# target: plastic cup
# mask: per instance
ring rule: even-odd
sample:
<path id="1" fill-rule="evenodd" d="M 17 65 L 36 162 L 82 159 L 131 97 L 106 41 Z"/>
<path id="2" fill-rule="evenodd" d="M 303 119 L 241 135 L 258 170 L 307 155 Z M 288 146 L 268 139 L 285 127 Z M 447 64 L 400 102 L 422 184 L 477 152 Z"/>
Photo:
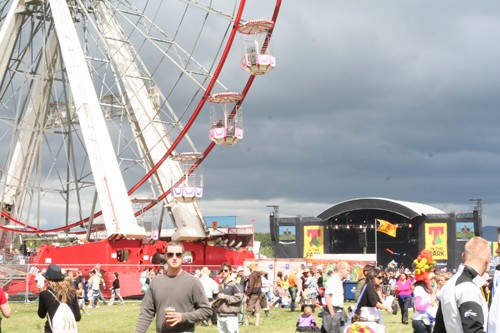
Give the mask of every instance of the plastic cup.
<path id="1" fill-rule="evenodd" d="M 167 325 L 171 326 L 169 324 L 169 313 L 172 313 L 176 311 L 175 307 L 167 307 L 164 309 L 165 313 L 166 321 Z"/>

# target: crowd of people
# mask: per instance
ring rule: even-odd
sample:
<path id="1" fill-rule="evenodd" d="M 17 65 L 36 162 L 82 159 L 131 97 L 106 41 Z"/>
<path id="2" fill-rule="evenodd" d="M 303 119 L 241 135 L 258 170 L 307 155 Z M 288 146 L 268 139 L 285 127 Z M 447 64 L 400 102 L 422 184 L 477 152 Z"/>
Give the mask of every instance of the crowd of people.
<path id="1" fill-rule="evenodd" d="M 409 331 L 403 325 L 411 325 L 414 333 L 471 332 L 500 333 L 498 321 L 500 297 L 495 288 L 500 280 L 499 268 L 492 279 L 486 272 L 490 264 L 490 247 L 487 241 L 480 237 L 473 237 L 466 244 L 462 256 L 463 264 L 454 272 L 441 271 L 435 267 L 431 251 L 424 249 L 415 261 L 413 269 L 391 267 L 384 269 L 369 264 L 363 267 L 363 274 L 357 282 L 354 307 L 345 308 L 345 283 L 349 276 L 352 268 L 349 263 L 342 261 L 336 263 L 335 267 L 323 273 L 323 266 L 292 268 L 288 276 L 279 270 L 274 277 L 254 263 L 248 266 L 249 274 L 245 275 L 244 267 L 234 267 L 228 263 L 222 263 L 217 271 L 204 267 L 192 274 L 182 269 L 185 248 L 181 242 L 171 242 L 167 244 L 165 257 L 166 265 L 157 271 L 150 268 L 143 271 L 139 280 L 143 297 L 135 333 L 147 332 L 151 322 L 155 319 L 156 332 L 193 332 L 197 325 L 216 326 L 218 331 L 224 333 L 238 332 L 240 325 L 260 325 L 262 311 L 269 318 L 271 307 L 284 308 L 297 313 L 296 331 L 336 333 L 359 331 L 358 327 L 380 327 L 383 323 L 380 310 L 394 315 L 399 311 L 403 331 Z M 58 265 L 51 264 L 34 278 L 40 291 L 38 312 L 39 318 L 47 318 L 44 329 L 46 333 L 52 333 L 61 322 L 75 329 L 87 307 L 97 308 L 101 302 L 107 304 L 100 288 L 106 288 L 99 265 L 92 269 L 88 281 L 80 271 L 64 273 Z M 119 274 L 114 272 L 108 305 L 113 305 L 116 300 L 124 304 L 120 291 Z M 6 295 L 0 291 L 0 310 L 7 319 L 11 314 Z M 315 313 L 322 318 L 320 326 L 316 320 Z M 500 226 L 497 233 L 500 246 Z M 496 254 L 500 255 L 499 246 Z"/>
<path id="2" fill-rule="evenodd" d="M 257 264 L 250 264 L 248 268 L 250 272 L 249 276 L 244 276 L 244 267 L 234 268 L 230 263 L 222 263 L 218 271 L 213 272 L 208 267 L 204 267 L 193 274 L 188 273 L 182 269 L 183 257 L 185 253 L 183 244 L 179 242 L 171 242 L 167 245 L 166 258 L 166 273 L 154 278 L 145 292 L 135 333 L 145 333 L 151 323 L 156 316 L 156 332 L 163 332 L 177 331 L 182 332 L 192 332 L 197 324 L 202 325 L 216 325 L 219 332 L 231 333 L 238 332 L 240 325 L 250 325 L 250 321 L 255 318 L 254 326 L 260 326 L 261 309 L 266 316 L 270 316 L 269 307 L 270 307 L 272 286 L 267 277 L 267 272 L 262 271 Z"/>
<path id="3" fill-rule="evenodd" d="M 47 268 L 42 270 L 35 275 L 35 280 L 40 293 L 38 300 L 38 314 L 40 318 L 47 318 L 44 328 L 44 333 L 51 333 L 57 331 L 53 326 L 57 326 L 59 316 L 61 323 L 69 331 L 77 331 L 76 324 L 81 318 L 81 313 L 89 315 L 85 308 L 99 308 L 100 302 L 112 306 L 117 299 L 123 305 L 125 302 L 120 293 L 119 273 L 113 273 L 113 279 L 112 284 L 109 288 L 110 292 L 110 298 L 107 303 L 101 289 L 106 287 L 99 264 L 90 270 L 88 279 L 83 276 L 81 270 L 74 271 L 72 270 L 63 271 L 60 266 L 51 263 Z M 58 315 L 58 312 L 62 304 L 66 304 L 71 312 Z"/>
<path id="4" fill-rule="evenodd" d="M 462 256 L 462 263 L 457 271 L 448 272 L 438 270 L 435 266 L 431 251 L 424 249 L 414 263 L 413 270 L 408 269 L 385 270 L 369 265 L 363 268 L 364 277 L 358 281 L 355 306 L 350 313 L 347 323 L 343 323 L 341 318 L 337 320 L 342 324 L 350 324 L 354 331 L 360 331 L 358 323 L 363 323 L 361 327 L 375 328 L 382 322 L 381 309 L 393 314 L 400 308 L 401 324 L 407 325 L 411 324 L 413 332 L 418 333 L 468 332 L 499 333 L 500 329 L 498 324 L 500 300 L 496 289 L 500 280 L 500 271 L 498 266 L 493 278 L 487 273 L 490 263 L 490 244 L 482 237 L 473 237 L 466 243 Z M 333 327 L 324 320 L 334 313 L 329 305 L 326 314 L 323 318 L 323 326 L 326 332 L 342 332 L 337 326 Z M 498 232 L 498 245 L 500 245 L 500 226 Z M 500 247 L 497 246 L 496 254 L 500 256 Z M 410 318 L 410 309 L 413 313 L 413 318 Z M 330 294 L 327 287 L 326 295 Z"/>
<path id="5" fill-rule="evenodd" d="M 307 268 L 303 270 L 301 279 L 297 279 L 294 271 L 287 277 L 276 279 L 278 285 L 285 286 L 280 292 L 280 299 L 291 298 L 290 305 L 291 311 L 295 311 L 294 300 L 300 302 L 302 307 L 311 305 L 309 288 L 317 284 L 318 298 L 315 303 L 321 310 L 323 332 L 362 332 L 365 327 L 377 333 L 383 323 L 380 311 L 396 314 L 399 310 L 403 332 L 412 331 L 416 333 L 469 332 L 481 332 L 496 333 L 500 332 L 497 322 L 499 317 L 499 295 L 494 292 L 500 280 L 499 273 L 492 279 L 487 272 L 490 262 L 490 247 L 487 241 L 480 237 L 474 237 L 467 242 L 462 256 L 463 263 L 458 270 L 450 272 L 438 270 L 435 266 L 431 251 L 424 249 L 415 261 L 413 268 L 384 269 L 371 265 L 366 265 L 363 269 L 363 274 L 357 284 L 355 298 L 356 305 L 344 311 L 344 287 L 341 282 L 349 275 L 349 264 L 339 261 L 335 270 L 323 274 L 319 268 L 314 272 Z M 302 321 L 302 314 L 297 323 L 297 331 L 305 331 L 299 325 Z M 316 282 L 308 281 L 312 273 Z M 315 331 L 315 323 L 307 330 Z M 403 325 L 411 325 L 412 329 L 405 329 Z M 500 227 L 498 230 L 499 236 L 498 242 L 500 246 Z M 318 286 L 324 286 L 324 293 Z M 500 256 L 500 247 L 496 251 Z M 288 285 L 288 293 L 284 293 Z"/>
<path id="6" fill-rule="evenodd" d="M 81 270 L 69 270 L 64 272 L 66 280 L 74 287 L 80 308 L 86 314 L 85 308 L 99 308 L 101 304 L 112 306 L 117 299 L 122 305 L 125 304 L 120 292 L 120 285 L 119 274 L 116 272 L 113 273 L 112 285 L 108 287 L 110 291 L 110 300 L 107 302 L 103 295 L 102 290 L 106 285 L 99 264 L 98 264 L 91 270 L 90 270 L 88 279 L 84 277 Z M 47 285 L 46 276 L 47 270 L 43 268 L 35 277 L 35 281 L 40 292 L 46 289 Z"/>

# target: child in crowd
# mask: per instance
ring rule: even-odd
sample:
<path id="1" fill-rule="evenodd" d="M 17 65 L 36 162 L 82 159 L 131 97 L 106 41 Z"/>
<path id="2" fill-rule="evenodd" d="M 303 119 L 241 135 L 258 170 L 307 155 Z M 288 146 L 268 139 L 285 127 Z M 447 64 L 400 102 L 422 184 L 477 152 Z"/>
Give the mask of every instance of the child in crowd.
<path id="1" fill-rule="evenodd" d="M 296 324 L 296 331 L 301 332 L 315 332 L 320 330 L 320 329 L 317 325 L 313 314 L 312 313 L 312 308 L 309 306 L 305 306 L 303 312 L 299 317 Z"/>

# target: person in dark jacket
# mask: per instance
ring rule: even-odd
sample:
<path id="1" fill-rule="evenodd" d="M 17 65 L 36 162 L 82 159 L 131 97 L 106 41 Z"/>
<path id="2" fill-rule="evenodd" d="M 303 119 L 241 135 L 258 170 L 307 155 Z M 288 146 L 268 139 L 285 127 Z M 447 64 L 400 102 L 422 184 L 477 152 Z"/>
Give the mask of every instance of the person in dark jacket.
<path id="1" fill-rule="evenodd" d="M 236 333 L 239 331 L 238 322 L 238 318 L 244 294 L 240 283 L 236 282 L 232 275 L 232 266 L 228 263 L 223 263 L 221 266 L 221 274 L 222 280 L 219 286 L 219 291 L 213 305 L 217 310 L 217 326 L 220 333 Z"/>
<path id="2" fill-rule="evenodd" d="M 249 325 L 249 320 L 251 315 L 255 310 L 255 317 L 256 319 L 255 326 L 259 326 L 260 314 L 260 296 L 262 287 L 261 274 L 261 270 L 257 264 L 253 263 L 249 266 L 250 273 L 245 293 L 247 298 L 247 303 L 246 318 L 245 325 Z"/>
<path id="3" fill-rule="evenodd" d="M 54 316 L 60 304 L 65 303 L 69 306 L 74 315 L 76 321 L 80 321 L 81 317 L 81 313 L 79 307 L 75 289 L 71 281 L 67 280 L 61 269 L 58 265 L 50 264 L 44 276 L 47 281 L 47 286 L 46 290 L 42 291 L 39 298 L 38 316 L 43 319 L 47 316 L 48 317 L 44 328 L 44 333 L 53 333 L 49 322 Z"/>
<path id="4" fill-rule="evenodd" d="M 481 277 L 488 267 L 490 259 L 490 245 L 484 238 L 478 237 L 473 237 L 466 242 L 462 256 L 464 265 L 460 265 L 456 274 L 450 279 L 446 283 L 442 288 L 442 295 L 436 315 L 436 320 L 433 333 L 455 332 L 480 333 L 487 331 L 488 308 L 480 289 L 486 282 Z"/>

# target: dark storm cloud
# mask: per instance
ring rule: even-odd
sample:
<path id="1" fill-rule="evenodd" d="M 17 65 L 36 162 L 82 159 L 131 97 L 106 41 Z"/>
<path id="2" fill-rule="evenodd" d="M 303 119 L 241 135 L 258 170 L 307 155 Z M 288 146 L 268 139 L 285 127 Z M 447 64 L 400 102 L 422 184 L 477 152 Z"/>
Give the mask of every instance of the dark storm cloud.
<path id="1" fill-rule="evenodd" d="M 301 1 L 284 1 L 274 34 L 274 49 L 277 56 L 278 67 L 265 77 L 258 77 L 245 103 L 245 139 L 236 146 L 216 149 L 207 164 L 207 204 L 201 203 L 205 214 L 215 213 L 211 208 L 217 206 L 213 200 L 248 199 L 263 223 L 269 210 L 265 205 L 273 201 L 282 203 L 281 212 L 309 216 L 319 214 L 314 209 L 357 197 L 374 196 L 432 204 L 443 210 L 472 211 L 472 204 L 468 199 L 478 197 L 484 199 L 484 224 L 496 224 L 500 213 L 499 201 L 500 139 L 498 135 L 500 96 L 500 47 L 494 42 L 500 34 L 500 5 L 492 1 L 479 3 L 415 1 L 398 2 L 394 1 L 315 1 L 306 5 Z M 267 228 L 265 222 L 257 227 Z"/>

